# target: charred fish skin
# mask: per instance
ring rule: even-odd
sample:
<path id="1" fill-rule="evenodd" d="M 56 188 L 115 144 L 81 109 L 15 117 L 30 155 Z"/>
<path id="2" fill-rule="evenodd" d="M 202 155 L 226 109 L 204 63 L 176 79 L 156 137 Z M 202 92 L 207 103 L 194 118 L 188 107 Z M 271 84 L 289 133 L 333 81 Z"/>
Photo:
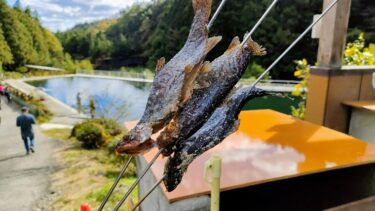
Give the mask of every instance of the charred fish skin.
<path id="1" fill-rule="evenodd" d="M 245 87 L 237 90 L 232 94 L 229 97 L 221 106 L 217 108 L 207 122 L 197 131 L 193 135 L 187 139 L 178 143 L 176 152 L 170 157 L 168 159 L 165 165 L 163 182 L 168 192 L 170 192 L 174 190 L 182 180 L 183 175 L 186 171 L 190 163 L 198 156 L 222 142 L 227 136 L 236 131 L 239 124 L 238 116 L 245 103 L 249 100 L 267 95 L 265 91 L 252 87 Z"/>
<path id="2" fill-rule="evenodd" d="M 196 75 L 196 71 L 203 61 L 206 55 L 221 39 L 221 37 L 216 37 L 208 38 L 208 33 L 207 26 L 209 18 L 211 12 L 212 0 L 192 0 L 195 14 L 188 38 L 183 47 L 166 65 L 163 59 L 159 60 L 156 70 L 156 73 L 146 106 L 145 110 L 141 119 L 134 129 L 130 130 L 128 134 L 124 136 L 117 146 L 116 151 L 122 154 L 128 154 L 128 147 L 135 148 L 135 146 L 126 146 L 130 144 L 136 145 L 146 141 L 153 142 L 150 138 L 152 134 L 163 128 L 172 118 L 181 104 L 181 96 L 186 95 L 189 91 L 189 86 L 183 90 L 184 84 L 189 78 L 191 82 Z M 136 151 L 131 150 L 133 154 Z"/>
<path id="3" fill-rule="evenodd" d="M 265 49 L 252 40 L 248 40 L 247 44 L 242 47 L 238 37 L 235 37 L 225 53 L 216 59 L 207 67 L 203 67 L 203 74 L 200 74 L 197 78 L 197 87 L 199 88 L 194 89 L 191 97 L 186 103 L 177 113 L 173 120 L 160 135 L 157 140 L 157 144 L 159 148 L 163 148 L 163 155 L 168 156 L 173 153 L 176 143 L 187 138 L 188 137 L 204 124 L 214 111 L 226 97 L 235 85 L 240 79 L 247 67 L 251 55 L 256 55 L 260 56 L 266 54 Z"/>

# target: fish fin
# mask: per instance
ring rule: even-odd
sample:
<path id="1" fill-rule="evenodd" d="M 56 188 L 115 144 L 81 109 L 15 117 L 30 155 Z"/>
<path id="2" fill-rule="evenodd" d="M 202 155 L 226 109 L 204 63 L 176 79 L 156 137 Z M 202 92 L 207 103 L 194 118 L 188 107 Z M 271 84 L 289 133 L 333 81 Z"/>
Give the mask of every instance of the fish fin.
<path id="1" fill-rule="evenodd" d="M 249 38 L 249 39 L 246 43 L 248 49 L 251 51 L 252 55 L 257 56 L 263 56 L 267 54 L 267 53 L 266 49 L 262 46 L 260 45 L 251 38 Z"/>
<path id="2" fill-rule="evenodd" d="M 199 74 L 204 74 L 208 73 L 211 69 L 211 63 L 208 61 L 206 61 L 201 68 L 199 72 L 201 73 Z"/>
<path id="3" fill-rule="evenodd" d="M 203 11 L 204 9 L 207 19 L 208 19 L 211 13 L 212 1 L 213 0 L 192 0 L 192 3 L 195 14 L 198 10 L 202 9 Z"/>
<path id="4" fill-rule="evenodd" d="M 161 57 L 157 62 L 155 70 L 156 73 L 159 73 L 161 69 L 165 66 L 165 57 Z"/>
<path id="5" fill-rule="evenodd" d="M 203 65 L 199 64 L 194 66 L 192 65 L 187 65 L 185 68 L 184 72 L 185 74 L 182 88 L 181 92 L 180 105 L 184 104 L 190 97 L 192 93 L 192 91 L 194 87 L 194 83 L 197 76 L 202 66 Z"/>
<path id="6" fill-rule="evenodd" d="M 220 36 L 214 36 L 216 37 L 212 37 L 207 40 L 207 44 L 205 50 L 205 55 L 209 53 L 221 40 L 223 38 Z"/>
<path id="7" fill-rule="evenodd" d="M 190 64 L 186 66 L 185 65 L 184 72 L 185 75 L 188 74 L 193 70 L 194 66 L 195 65 Z"/>
<path id="8" fill-rule="evenodd" d="M 157 139 L 157 143 L 159 147 L 160 146 L 164 147 L 169 144 L 172 139 L 172 137 L 174 133 L 177 128 L 177 124 L 175 118 L 177 117 L 174 117 L 167 125 L 158 137 Z"/>
<path id="9" fill-rule="evenodd" d="M 227 48 L 226 52 L 231 50 L 236 47 L 238 47 L 241 43 L 238 36 L 237 36 L 233 38 L 229 46 L 228 45 L 228 50 Z"/>

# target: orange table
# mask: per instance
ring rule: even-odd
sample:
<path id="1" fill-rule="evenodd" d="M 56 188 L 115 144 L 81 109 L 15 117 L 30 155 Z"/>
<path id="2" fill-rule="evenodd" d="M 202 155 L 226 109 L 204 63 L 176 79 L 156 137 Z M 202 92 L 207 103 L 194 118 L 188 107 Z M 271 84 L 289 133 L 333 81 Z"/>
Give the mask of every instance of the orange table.
<path id="1" fill-rule="evenodd" d="M 375 146 L 336 131 L 316 125 L 270 110 L 256 110 L 252 111 L 245 111 L 240 114 L 241 123 L 238 131 L 228 137 L 220 144 L 197 158 L 189 167 L 180 185 L 171 193 L 166 192 L 163 185 L 161 185 L 167 199 L 172 202 L 209 193 L 209 187 L 203 178 L 204 163 L 214 154 L 219 155 L 222 159 L 221 191 L 229 190 L 277 180 L 340 168 L 375 162 Z M 165 159 L 159 158 L 151 169 L 156 179 L 161 178 L 164 167 Z M 156 148 L 143 156 L 148 163 L 157 151 Z M 129 128 L 134 127 L 135 122 L 130 122 L 125 125 Z"/>

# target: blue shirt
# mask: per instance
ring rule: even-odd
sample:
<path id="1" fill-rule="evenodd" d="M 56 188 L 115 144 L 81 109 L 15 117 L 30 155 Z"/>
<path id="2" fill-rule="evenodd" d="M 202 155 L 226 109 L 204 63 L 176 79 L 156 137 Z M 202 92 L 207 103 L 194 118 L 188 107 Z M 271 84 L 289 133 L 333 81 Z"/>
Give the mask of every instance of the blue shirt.
<path id="1" fill-rule="evenodd" d="M 22 136 L 26 136 L 30 134 L 33 134 L 32 125 L 33 124 L 35 124 L 35 119 L 33 115 L 27 115 L 23 114 L 17 117 L 17 126 L 21 128 L 21 134 Z"/>

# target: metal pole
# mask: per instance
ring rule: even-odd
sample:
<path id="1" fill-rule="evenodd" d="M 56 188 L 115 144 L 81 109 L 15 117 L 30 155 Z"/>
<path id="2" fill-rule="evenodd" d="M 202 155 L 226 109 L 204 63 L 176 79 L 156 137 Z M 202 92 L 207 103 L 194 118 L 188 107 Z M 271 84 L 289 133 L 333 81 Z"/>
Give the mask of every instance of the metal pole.
<path id="1" fill-rule="evenodd" d="M 110 189 L 105 198 L 102 202 L 98 210 L 98 211 L 102 211 L 105 205 L 109 199 L 113 192 L 115 188 L 119 182 L 121 178 L 124 174 L 129 165 L 130 164 L 133 157 L 134 156 L 130 156 L 128 160 L 125 164 L 121 171 L 120 172 L 118 176 Z"/>
<path id="2" fill-rule="evenodd" d="M 150 195 L 155 188 L 159 186 L 159 184 L 163 181 L 164 177 L 163 177 L 158 181 L 157 181 L 149 191 L 143 196 L 141 200 L 139 200 L 137 204 L 133 207 L 132 211 L 135 211 L 140 204 Z"/>
<path id="3" fill-rule="evenodd" d="M 247 35 L 244 39 L 242 43 L 241 42 L 241 47 L 243 47 L 247 41 L 247 40 L 251 38 L 252 35 L 258 27 L 263 21 L 269 13 L 274 6 L 275 6 L 278 1 L 279 0 L 274 0 L 262 16 L 257 22 L 252 29 Z"/>
<path id="4" fill-rule="evenodd" d="M 160 155 L 163 149 L 160 149 L 156 155 L 153 158 L 144 171 L 137 179 L 132 185 L 124 196 L 116 206 L 114 209 L 115 211 L 119 210 L 119 209 L 125 201 L 129 196 L 133 190 L 143 177 L 144 177 L 148 170 L 149 170 L 156 160 Z"/>
<path id="5" fill-rule="evenodd" d="M 298 37 L 282 54 L 265 70 L 251 86 L 253 87 L 257 85 L 264 76 L 281 60 L 297 43 L 312 29 L 314 25 L 318 23 L 318 22 L 326 13 L 330 11 L 330 9 L 340 0 L 335 0 L 332 4 L 328 6 L 316 20 Z"/>
<path id="6" fill-rule="evenodd" d="M 213 24 L 213 23 L 216 19 L 218 15 L 222 9 L 226 1 L 227 0 L 222 0 L 219 6 L 215 12 L 207 26 L 207 30 L 211 30 L 210 29 Z"/>

